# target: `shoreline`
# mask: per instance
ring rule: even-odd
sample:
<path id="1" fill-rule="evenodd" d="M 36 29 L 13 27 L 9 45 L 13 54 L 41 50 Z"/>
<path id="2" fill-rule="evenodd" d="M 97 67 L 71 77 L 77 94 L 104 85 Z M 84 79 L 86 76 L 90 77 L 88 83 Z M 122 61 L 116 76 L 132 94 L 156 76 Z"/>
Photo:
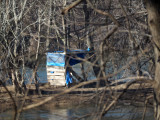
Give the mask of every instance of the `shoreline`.
<path id="1" fill-rule="evenodd" d="M 77 88 L 66 94 L 61 95 L 54 98 L 50 101 L 42 105 L 45 107 L 67 106 L 74 105 L 86 104 L 91 103 L 95 104 L 98 100 L 101 100 L 101 104 L 104 104 L 107 100 L 107 99 L 111 97 L 110 95 L 110 91 L 104 87 L 100 87 L 102 88 Z M 125 94 L 120 98 L 119 103 L 121 104 L 128 105 L 136 103 L 138 105 L 144 105 L 145 99 L 147 97 L 152 95 L 152 86 L 151 86 L 148 84 L 142 85 L 136 84 L 132 86 L 131 86 Z M 42 101 L 48 97 L 54 96 L 68 89 L 69 88 L 63 87 L 57 87 L 46 85 L 42 85 L 44 86 L 40 86 L 40 89 L 42 94 L 41 98 L 39 95 L 35 94 L 36 93 L 34 85 L 33 87 L 32 85 L 29 91 L 29 95 L 26 96 L 25 101 L 25 106 L 36 103 Z M 13 109 L 13 103 L 9 96 L 7 92 L 2 90 L 2 88 L 1 87 L 0 96 L 0 109 L 1 107 L 0 113 L 4 112 L 8 110 Z M 123 85 L 113 86 L 112 85 L 112 89 L 115 93 L 115 96 L 123 90 L 123 86 L 125 85 L 121 84 Z M 23 95 L 18 95 L 16 99 L 17 101 L 15 102 L 20 103 L 24 100 Z M 152 105 L 153 99 L 152 97 L 147 104 Z M 11 91 L 13 88 L 11 85 L 10 89 L 8 86 L 7 88 Z M 105 96 L 103 96 L 103 99 L 101 98 L 104 94 L 105 92 Z M 14 95 L 13 91 L 12 90 L 12 95 Z M 140 87 L 141 85 L 141 89 L 137 89 Z M 137 102 L 137 103 L 135 102 L 136 100 Z"/>

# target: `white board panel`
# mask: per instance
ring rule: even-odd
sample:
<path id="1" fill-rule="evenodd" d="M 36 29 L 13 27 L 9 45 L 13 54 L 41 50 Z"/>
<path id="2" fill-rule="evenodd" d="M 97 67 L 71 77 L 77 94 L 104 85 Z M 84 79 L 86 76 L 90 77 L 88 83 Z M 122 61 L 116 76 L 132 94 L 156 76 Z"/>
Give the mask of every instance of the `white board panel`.
<path id="1" fill-rule="evenodd" d="M 65 79 L 65 76 L 47 76 L 47 79 Z"/>
<path id="2" fill-rule="evenodd" d="M 64 67 L 54 66 L 47 66 L 48 69 L 52 69 L 50 68 L 57 69 L 66 69 Z"/>
<path id="3" fill-rule="evenodd" d="M 65 72 L 65 69 L 59 69 L 51 68 L 47 68 L 47 72 L 50 71 L 56 71 L 61 72 Z"/>
<path id="4" fill-rule="evenodd" d="M 54 76 L 52 75 L 56 76 L 58 75 L 61 76 L 65 76 L 65 73 L 63 72 L 58 72 L 50 73 L 52 72 L 47 72 L 47 76 Z"/>
<path id="5" fill-rule="evenodd" d="M 66 84 L 66 83 L 65 79 L 61 79 L 63 80 L 49 80 L 50 84 L 56 86 L 65 86 Z"/>

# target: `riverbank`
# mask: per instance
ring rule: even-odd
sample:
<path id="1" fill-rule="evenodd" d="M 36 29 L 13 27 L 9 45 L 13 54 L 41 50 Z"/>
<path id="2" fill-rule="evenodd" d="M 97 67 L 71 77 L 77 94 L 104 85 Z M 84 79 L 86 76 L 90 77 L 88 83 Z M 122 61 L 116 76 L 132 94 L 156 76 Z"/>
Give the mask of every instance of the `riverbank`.
<path id="1" fill-rule="evenodd" d="M 36 93 L 35 86 L 31 85 L 27 96 L 21 95 L 14 96 L 14 91 L 13 93 L 14 87 L 10 86 L 7 87 L 12 94 L 15 99 L 17 104 L 20 105 L 24 100 L 25 98 L 25 102 L 24 106 L 30 105 L 33 104 L 33 105 L 44 100 L 49 97 L 53 97 L 53 99 L 43 105 L 43 107 L 49 107 L 53 108 L 59 106 L 66 106 L 85 104 L 92 104 L 90 103 L 97 104 L 104 104 L 106 101 L 111 100 L 122 92 L 125 86 L 124 84 L 119 85 L 115 86 L 111 86 L 110 88 L 100 87 L 102 88 L 77 88 L 70 91 L 68 93 L 62 94 L 60 94 L 69 89 L 65 87 L 57 87 L 51 86 L 48 84 L 42 84 L 44 85 L 40 85 L 40 89 L 42 96 L 37 95 Z M 153 101 L 152 95 L 153 91 L 152 92 L 152 87 L 150 84 L 144 83 L 146 84 L 135 84 L 128 88 L 127 92 L 124 93 L 120 98 L 118 102 L 118 103 L 126 105 L 130 105 L 132 104 L 137 105 L 141 105 L 143 106 L 147 98 L 148 100 L 148 105 L 152 105 L 152 101 Z M 8 110 L 13 109 L 13 102 L 8 94 L 5 90 L 5 89 L 1 87 L 0 96 L 0 112 L 3 112 Z"/>

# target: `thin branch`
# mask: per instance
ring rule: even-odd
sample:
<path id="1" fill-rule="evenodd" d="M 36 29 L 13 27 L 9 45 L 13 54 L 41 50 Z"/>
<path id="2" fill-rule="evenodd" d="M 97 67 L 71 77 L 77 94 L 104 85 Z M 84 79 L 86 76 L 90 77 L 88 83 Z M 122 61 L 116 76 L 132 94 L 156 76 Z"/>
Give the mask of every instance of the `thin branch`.
<path id="1" fill-rule="evenodd" d="M 145 118 L 145 116 L 147 108 L 148 99 L 146 100 L 145 101 L 145 105 L 143 115 L 142 120 L 146 119 Z"/>
<path id="2" fill-rule="evenodd" d="M 152 80 L 153 81 L 142 78 L 138 78 L 136 79 L 131 81 L 126 84 L 125 83 L 125 87 L 121 93 L 113 100 L 112 101 L 109 105 L 110 106 L 106 107 L 107 103 L 106 104 L 103 108 L 101 115 L 102 116 L 104 116 L 111 108 L 111 107 L 117 103 L 119 98 L 125 93 L 130 86 L 138 82 L 143 82 L 148 83 L 146 82 L 153 84 L 156 82 Z"/>
<path id="3" fill-rule="evenodd" d="M 152 95 L 148 97 L 147 97 L 145 101 L 145 106 L 143 114 L 142 120 L 145 120 L 145 116 L 147 108 L 147 104 L 149 99 L 153 98 L 153 95 Z"/>
<path id="4" fill-rule="evenodd" d="M 126 21 L 128 29 L 129 37 L 130 41 L 132 41 L 136 44 L 137 44 L 131 33 L 131 29 L 129 19 L 127 14 L 123 6 L 120 1 L 120 0 L 119 1 L 119 3 L 123 13 L 126 19 Z"/>
<path id="5" fill-rule="evenodd" d="M 64 15 L 71 9 L 81 3 L 83 0 L 78 0 L 74 2 L 62 10 L 61 14 Z"/>
<path id="6" fill-rule="evenodd" d="M 102 11 L 94 7 L 90 1 L 91 0 L 86 0 L 89 5 L 94 11 L 98 13 L 109 17 L 110 19 L 111 17 L 111 20 L 115 23 L 118 28 L 119 24 L 112 14 L 109 13 L 105 11 Z"/>
<path id="7" fill-rule="evenodd" d="M 21 19 L 26 5 L 27 1 L 28 0 L 24 0 L 23 3 L 22 7 L 18 20 L 20 20 Z"/>
<path id="8" fill-rule="evenodd" d="M 116 26 L 113 27 L 107 34 L 104 40 L 108 39 L 118 28 L 119 24 L 112 14 L 109 13 L 105 11 L 102 11 L 94 7 L 90 1 L 91 0 L 86 0 L 90 7 L 96 12 L 103 15 L 107 16 L 114 22 Z"/>
<path id="9" fill-rule="evenodd" d="M 113 80 L 116 82 L 113 82 L 109 85 L 112 85 L 117 84 L 126 80 L 130 81 L 138 78 L 142 78 L 147 79 L 147 77 L 143 76 L 139 76 L 135 77 L 129 77 L 121 79 Z M 152 79 L 148 78 L 151 80 L 154 80 Z"/>
<path id="10" fill-rule="evenodd" d="M 13 119 L 16 120 L 17 115 L 18 111 L 17 105 L 16 102 L 11 93 L 3 82 L 0 80 L 0 85 L 2 85 L 10 97 L 13 102 L 15 112 L 14 117 Z"/>

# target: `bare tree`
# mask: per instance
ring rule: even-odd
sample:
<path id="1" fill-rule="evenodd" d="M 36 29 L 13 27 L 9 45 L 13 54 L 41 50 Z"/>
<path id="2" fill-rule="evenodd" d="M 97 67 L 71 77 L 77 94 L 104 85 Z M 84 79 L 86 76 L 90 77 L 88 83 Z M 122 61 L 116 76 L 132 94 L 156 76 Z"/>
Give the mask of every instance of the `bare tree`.
<path id="1" fill-rule="evenodd" d="M 135 84 L 141 85 L 144 83 L 154 84 L 154 97 L 155 119 L 160 120 L 159 109 L 159 77 L 160 66 L 159 61 L 159 50 L 160 46 L 158 30 L 159 31 L 159 1 L 144 0 L 147 10 L 147 12 L 142 1 L 120 0 L 98 0 L 100 1 L 92 0 L 75 0 L 77 1 L 69 0 L 70 1 L 64 0 L 28 0 L 23 1 L 13 0 L 1 0 L 0 7 L 0 12 L 1 16 L 0 21 L 0 68 L 0 84 L 3 86 L 10 96 L 14 103 L 15 111 L 15 119 L 18 119 L 19 113 L 23 110 L 31 109 L 31 108 L 42 105 L 52 100 L 57 97 L 68 93 L 80 87 L 83 87 L 90 84 L 96 85 L 95 93 L 92 97 L 93 100 L 96 96 L 96 102 L 98 106 L 97 113 L 95 119 L 102 119 L 103 116 L 127 94 L 129 88 Z M 42 57 L 45 57 L 45 53 L 49 51 L 52 52 L 62 50 L 67 52 L 67 49 L 86 49 L 90 47 L 90 50 L 84 59 L 76 58 L 84 63 L 89 64 L 87 69 L 82 63 L 82 70 L 83 75 L 79 76 L 76 72 L 71 69 L 72 75 L 78 79 L 78 84 L 59 93 L 45 98 L 41 101 L 24 107 L 26 97 L 30 88 L 31 87 L 25 88 L 25 77 L 26 67 L 31 68 L 33 72 L 30 78 L 30 86 L 33 80 L 36 86 L 37 92 L 40 94 L 39 82 L 37 77 L 38 63 L 42 61 Z M 24 98 L 22 103 L 20 109 L 17 108 L 17 104 L 13 96 L 5 85 L 8 80 L 12 80 L 12 83 L 15 87 L 15 92 L 24 93 Z M 93 68 L 96 78 L 87 82 L 88 73 Z M 151 97 L 147 94 L 142 100 L 147 107 L 147 102 Z M 144 110 L 143 118 L 144 120 L 145 112 Z M 148 25 L 147 22 L 147 14 L 148 16 Z M 118 86 L 122 83 L 122 87 Z M 131 95 L 131 99 L 135 99 Z M 72 58 L 72 55 L 67 57 Z M 149 27 L 151 32 L 150 36 Z M 152 77 L 155 81 L 153 82 Z"/>
<path id="2" fill-rule="evenodd" d="M 146 6 L 148 14 L 148 23 L 153 37 L 152 42 L 154 47 L 155 59 L 155 76 L 154 80 L 155 78 L 154 90 L 155 94 L 154 92 L 154 100 L 155 104 L 154 102 L 155 119 L 158 120 L 160 119 L 160 111 L 159 100 L 160 102 L 159 93 L 160 95 L 159 91 L 160 81 L 159 83 L 160 76 L 159 71 L 160 73 L 160 64 L 159 59 L 160 53 L 159 48 L 160 50 L 160 41 L 159 30 L 160 26 L 159 22 L 160 18 L 159 19 L 159 14 L 158 10 L 159 12 L 160 3 L 159 1 L 155 1 L 145 0 L 146 4 Z"/>

